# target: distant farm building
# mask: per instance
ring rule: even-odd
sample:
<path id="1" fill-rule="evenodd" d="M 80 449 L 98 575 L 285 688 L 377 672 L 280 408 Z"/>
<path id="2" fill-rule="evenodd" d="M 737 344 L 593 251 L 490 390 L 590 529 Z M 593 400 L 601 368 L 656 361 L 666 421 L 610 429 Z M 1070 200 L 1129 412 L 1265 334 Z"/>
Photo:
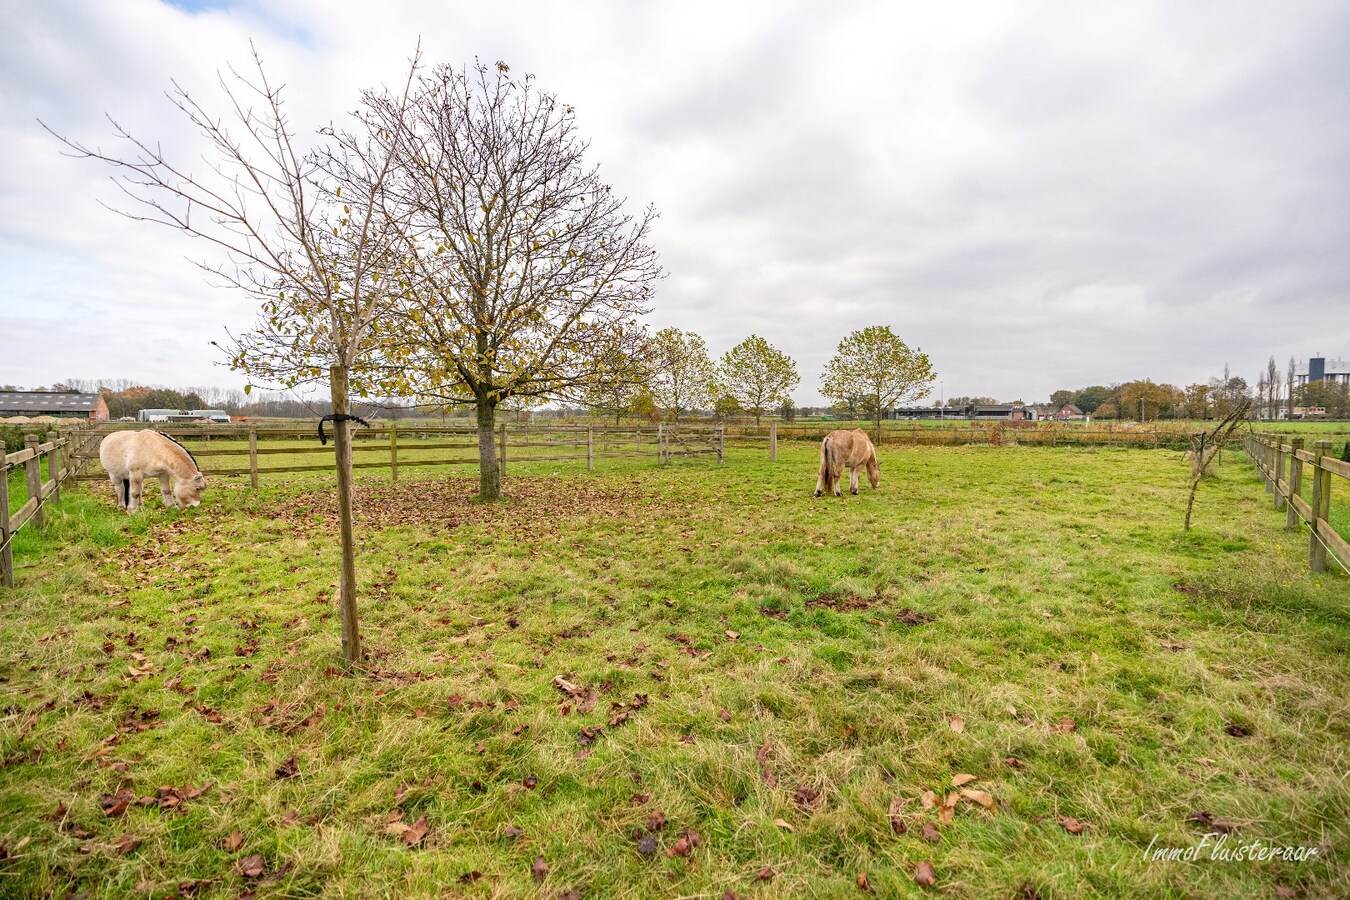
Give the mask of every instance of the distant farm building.
<path id="1" fill-rule="evenodd" d="M 182 415 L 183 411 L 179 409 L 160 409 L 152 408 L 140 410 L 137 416 L 137 421 L 154 423 L 159 422 L 170 422 L 170 417 Z"/>
<path id="2" fill-rule="evenodd" d="M 0 391 L 0 417 L 30 416 L 43 416 L 69 417 L 100 421 L 108 421 L 109 411 L 105 401 L 99 394 L 29 391 Z"/>
<path id="3" fill-rule="evenodd" d="M 1037 410 L 1022 404 L 998 404 L 994 405 L 973 405 L 961 407 L 940 407 L 900 408 L 887 411 L 884 418 L 897 420 L 938 419 L 1008 421 L 1032 421 L 1038 418 Z"/>

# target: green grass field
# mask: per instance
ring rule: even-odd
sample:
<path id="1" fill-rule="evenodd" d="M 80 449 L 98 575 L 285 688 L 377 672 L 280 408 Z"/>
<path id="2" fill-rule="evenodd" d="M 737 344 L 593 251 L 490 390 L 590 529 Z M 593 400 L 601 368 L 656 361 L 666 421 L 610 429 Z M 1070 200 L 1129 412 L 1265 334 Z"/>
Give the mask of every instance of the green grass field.
<path id="1" fill-rule="evenodd" d="M 165 511 L 151 489 L 142 515 L 117 514 L 104 483 L 69 492 L 43 532 L 23 532 L 16 541 L 19 587 L 0 593 L 0 896 L 384 897 L 389 896 L 778 897 L 863 895 L 860 878 L 879 896 L 1124 897 L 1344 896 L 1350 883 L 1350 791 L 1346 768 L 1350 577 L 1306 571 L 1306 538 L 1286 531 L 1242 454 L 1234 452 L 1200 491 L 1192 532 L 1181 531 L 1188 468 L 1175 451 L 898 447 L 884 453 L 880 490 L 813 500 L 816 447 L 792 442 L 771 465 L 760 450 L 732 450 L 727 461 L 606 461 L 593 476 L 573 463 L 512 466 L 503 503 L 477 504 L 465 468 L 361 475 L 358 541 L 366 670 L 341 675 L 332 598 L 337 555 L 329 484 L 318 474 L 252 491 L 241 480 L 214 483 L 197 511 Z M 1231 860 L 1146 860 L 1147 848 L 1190 848 L 1219 827 L 1229 849 L 1252 844 L 1316 847 L 1310 860 Z M 923 862 L 933 865 L 933 888 L 914 881 Z"/>

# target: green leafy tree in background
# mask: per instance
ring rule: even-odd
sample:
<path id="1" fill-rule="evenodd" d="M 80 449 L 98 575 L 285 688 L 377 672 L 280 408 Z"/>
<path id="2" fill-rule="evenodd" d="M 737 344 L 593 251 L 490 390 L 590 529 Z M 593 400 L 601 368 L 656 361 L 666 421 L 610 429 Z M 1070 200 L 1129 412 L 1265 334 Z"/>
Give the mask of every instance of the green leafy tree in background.
<path id="1" fill-rule="evenodd" d="M 724 391 L 736 400 L 740 407 L 754 414 L 758 425 L 764 412 L 774 406 L 790 401 L 790 394 L 800 381 L 795 363 L 792 358 L 772 346 L 763 338 L 752 334 L 722 357 L 717 373 L 718 383 Z"/>
<path id="2" fill-rule="evenodd" d="M 917 348 L 912 350 L 886 326 L 871 326 L 849 334 L 838 346 L 836 354 L 828 363 L 822 377 L 822 395 L 840 400 L 860 400 L 874 420 L 876 440 L 880 441 L 881 416 L 884 410 L 916 400 L 929 394 L 936 378 L 927 355 Z"/>
<path id="3" fill-rule="evenodd" d="M 412 103 L 405 109 L 396 96 L 368 94 L 363 98 L 370 115 L 391 134 L 404 129 L 410 137 L 396 149 L 397 178 L 391 206 L 410 223 L 402 233 L 400 278 L 405 297 L 387 353 L 401 373 L 388 391 L 474 407 L 477 420 L 481 499 L 498 499 L 502 482 L 494 432 L 497 406 L 513 398 L 583 401 L 600 359 L 614 348 L 632 357 L 645 334 L 640 322 L 662 271 L 648 237 L 656 213 L 650 206 L 634 216 L 585 157 L 589 145 L 578 133 L 573 108 L 535 86 L 533 76 L 515 77 L 500 63 L 459 68 L 441 65 L 420 81 Z"/>
<path id="4" fill-rule="evenodd" d="M 693 409 L 706 408 L 712 405 L 716 374 L 705 340 L 695 333 L 669 327 L 657 332 L 653 344 L 653 374 L 651 392 L 657 404 L 677 422 L 681 415 Z"/>

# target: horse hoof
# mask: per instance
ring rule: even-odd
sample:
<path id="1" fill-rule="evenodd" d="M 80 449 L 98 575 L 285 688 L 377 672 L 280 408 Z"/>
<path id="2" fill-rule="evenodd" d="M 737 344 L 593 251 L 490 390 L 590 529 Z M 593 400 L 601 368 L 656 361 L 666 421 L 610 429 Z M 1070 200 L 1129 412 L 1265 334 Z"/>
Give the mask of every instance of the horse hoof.
<path id="1" fill-rule="evenodd" d="M 855 496 L 859 495 L 858 494 L 858 491 L 856 490 L 851 490 L 851 494 Z"/>
<path id="2" fill-rule="evenodd" d="M 814 494 L 815 499 L 816 498 L 820 498 L 822 496 L 822 492 L 820 490 L 816 490 Z"/>

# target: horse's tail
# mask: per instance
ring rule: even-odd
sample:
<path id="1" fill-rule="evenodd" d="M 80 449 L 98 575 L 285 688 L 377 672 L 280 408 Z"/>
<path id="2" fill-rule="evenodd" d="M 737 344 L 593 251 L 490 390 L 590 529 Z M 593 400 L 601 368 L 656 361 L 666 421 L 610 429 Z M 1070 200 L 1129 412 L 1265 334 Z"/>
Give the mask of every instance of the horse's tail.
<path id="1" fill-rule="evenodd" d="M 822 443 L 820 470 L 821 478 L 825 480 L 827 484 L 833 475 L 833 450 L 830 438 L 827 434 Z"/>

